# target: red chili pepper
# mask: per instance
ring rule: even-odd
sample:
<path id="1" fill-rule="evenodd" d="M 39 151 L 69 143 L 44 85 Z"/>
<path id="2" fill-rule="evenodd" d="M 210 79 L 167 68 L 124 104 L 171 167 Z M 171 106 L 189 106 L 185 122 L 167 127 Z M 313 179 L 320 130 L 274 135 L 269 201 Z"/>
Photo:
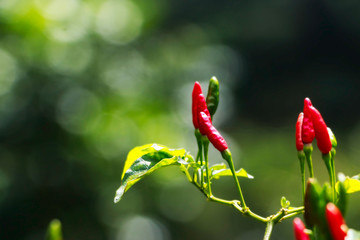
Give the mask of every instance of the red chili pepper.
<path id="1" fill-rule="evenodd" d="M 225 140 L 220 134 L 217 130 L 212 124 L 210 118 L 206 113 L 202 112 L 200 112 L 199 119 L 199 128 L 200 132 L 204 135 L 206 135 L 209 140 L 217 150 L 221 152 L 225 151 L 228 147 L 226 142 Z"/>
<path id="2" fill-rule="evenodd" d="M 196 81 L 193 88 L 192 95 L 192 112 L 193 124 L 196 130 L 197 129 L 199 128 L 199 124 L 198 117 L 199 111 L 197 111 L 198 103 L 197 104 L 198 99 L 198 95 L 202 94 L 202 91 L 200 83 Z"/>
<path id="3" fill-rule="evenodd" d="M 332 203 L 328 203 L 326 206 L 326 217 L 330 231 L 334 240 L 344 240 L 347 235 L 347 227 L 343 217 L 339 209 Z"/>
<path id="4" fill-rule="evenodd" d="M 323 119 L 320 113 L 315 107 L 312 106 L 309 108 L 311 113 L 311 118 L 313 123 L 315 134 L 315 136 L 317 140 L 317 144 L 319 149 L 323 154 L 327 154 L 331 151 L 332 145 L 330 137 L 327 128 L 326 124 Z"/>
<path id="5" fill-rule="evenodd" d="M 306 229 L 304 224 L 301 219 L 297 217 L 297 218 L 294 219 L 293 224 L 294 231 L 296 240 L 310 240 L 309 236 L 305 233 L 305 229 Z"/>
<path id="6" fill-rule="evenodd" d="M 200 123 L 201 119 L 200 118 L 200 113 L 203 112 L 207 115 L 210 121 L 210 124 L 212 124 L 210 114 L 207 107 L 205 98 L 203 94 L 198 94 L 196 98 L 197 106 L 196 108 L 197 112 L 198 125 L 200 132 L 202 135 L 206 135 L 205 131 L 202 127 Z"/>
<path id="7" fill-rule="evenodd" d="M 311 117 L 311 113 L 310 108 L 312 105 L 312 104 L 309 98 L 305 98 L 304 103 L 304 111 L 303 109 L 304 115 L 302 127 L 302 139 L 303 143 L 307 144 L 308 143 L 312 143 L 315 137 L 315 131 L 314 133 L 313 123 Z"/>
<path id="8" fill-rule="evenodd" d="M 299 151 L 303 150 L 304 144 L 303 145 L 302 134 L 302 129 L 304 114 L 301 112 L 298 117 L 296 125 L 296 135 L 295 133 L 296 141 L 296 147 L 298 151 Z"/>

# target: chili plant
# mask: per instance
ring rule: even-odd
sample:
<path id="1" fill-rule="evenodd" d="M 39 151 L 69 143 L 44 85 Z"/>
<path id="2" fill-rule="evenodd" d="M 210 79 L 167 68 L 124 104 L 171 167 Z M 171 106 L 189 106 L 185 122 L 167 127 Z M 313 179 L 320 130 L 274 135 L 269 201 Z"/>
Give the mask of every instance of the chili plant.
<path id="1" fill-rule="evenodd" d="M 296 125 L 296 147 L 300 163 L 302 190 L 302 195 L 304 199 L 304 206 L 291 206 L 289 201 L 285 197 L 281 198 L 281 208 L 268 216 L 262 216 L 254 212 L 247 204 L 238 178 L 254 178 L 242 168 L 236 171 L 231 152 L 225 140 L 213 125 L 212 120 L 216 112 L 219 101 L 219 83 L 216 77 L 211 77 L 207 94 L 205 98 L 200 84 L 195 82 L 192 94 L 192 117 L 194 128 L 194 133 L 198 149 L 196 158 L 184 149 L 173 149 L 160 144 L 154 143 L 136 147 L 130 151 L 127 157 L 121 177 L 121 184 L 117 191 L 114 199 L 115 203 L 119 202 L 125 193 L 137 182 L 157 170 L 166 166 L 175 165 L 184 173 L 190 183 L 194 185 L 208 200 L 231 207 L 242 215 L 252 218 L 265 225 L 264 239 L 270 239 L 273 228 L 276 224 L 304 213 L 305 226 L 300 218 L 295 218 L 294 223 L 295 239 L 355 239 L 359 239 L 359 233 L 347 227 L 342 217 L 345 213 L 347 194 L 360 190 L 359 176 L 349 178 L 340 173 L 338 182 L 335 173 L 335 159 L 337 143 L 335 137 L 330 128 L 328 128 L 320 113 L 307 97 L 304 102 L 304 112 L 300 113 Z M 230 200 L 217 197 L 212 189 L 212 182 L 224 176 L 232 176 L 235 185 L 238 193 L 238 199 Z M 322 186 L 316 181 L 312 164 L 313 142 L 315 138 L 329 175 L 330 184 L 326 183 Z M 217 149 L 226 163 L 219 163 L 210 166 L 208 152 L 210 144 Z M 305 173 L 305 164 L 309 165 L 309 179 L 306 184 Z"/>

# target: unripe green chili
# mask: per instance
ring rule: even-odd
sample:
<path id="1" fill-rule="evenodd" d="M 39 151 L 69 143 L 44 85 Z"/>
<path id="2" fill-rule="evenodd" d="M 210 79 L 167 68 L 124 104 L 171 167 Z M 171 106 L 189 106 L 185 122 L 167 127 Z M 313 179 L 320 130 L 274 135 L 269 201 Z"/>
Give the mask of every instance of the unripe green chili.
<path id="1" fill-rule="evenodd" d="M 207 106 L 211 116 L 212 118 L 217 109 L 219 102 L 219 83 L 216 77 L 214 76 L 210 79 L 209 84 L 208 91 L 206 99 Z"/>
<path id="2" fill-rule="evenodd" d="M 345 215 L 347 206 L 348 196 L 346 188 L 344 183 L 346 179 L 345 175 L 343 173 L 339 173 L 338 177 L 339 181 L 337 185 L 338 197 L 336 202 L 336 206 L 338 207 L 341 212 L 344 217 Z"/>
<path id="3" fill-rule="evenodd" d="M 322 201 L 320 197 L 322 189 L 316 180 L 312 178 L 310 178 L 307 183 L 306 191 L 305 195 L 304 204 L 305 209 L 304 216 L 305 221 L 307 226 L 311 228 L 312 228 L 316 225 L 315 224 L 319 222 L 318 205 L 320 201 Z"/>
<path id="4" fill-rule="evenodd" d="M 314 178 L 310 178 L 307 185 L 305 197 L 304 202 L 305 211 L 304 213 L 304 217 L 307 227 L 311 228 L 315 228 L 319 231 L 316 233 L 322 236 L 326 239 L 331 239 L 329 230 L 327 224 L 326 225 L 325 210 L 326 205 L 331 199 L 331 189 L 329 184 L 324 184 L 323 188 L 319 184 Z"/>

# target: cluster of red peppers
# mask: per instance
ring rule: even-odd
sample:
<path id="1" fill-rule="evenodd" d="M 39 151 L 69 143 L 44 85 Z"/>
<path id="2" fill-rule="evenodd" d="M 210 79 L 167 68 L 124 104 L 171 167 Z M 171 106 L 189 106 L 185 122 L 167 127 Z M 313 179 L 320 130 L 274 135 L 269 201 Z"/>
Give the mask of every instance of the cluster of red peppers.
<path id="1" fill-rule="evenodd" d="M 208 148 L 209 142 L 220 152 L 224 160 L 226 160 L 231 171 L 239 192 L 240 198 L 240 202 L 243 208 L 247 208 L 245 202 L 238 179 L 237 179 L 231 153 L 225 140 L 213 125 L 212 122 L 213 117 L 217 109 L 219 102 L 219 83 L 215 76 L 210 79 L 206 100 L 203 94 L 201 86 L 199 82 L 195 82 L 192 93 L 192 118 L 199 150 L 196 159 L 197 163 L 201 166 L 205 166 L 206 173 L 200 173 L 198 174 L 201 180 L 201 186 L 204 182 L 204 176 L 206 176 L 208 193 L 212 198 L 210 176 L 208 162 Z"/>
<path id="2" fill-rule="evenodd" d="M 336 193 L 335 186 L 336 178 L 335 173 L 334 156 L 335 158 L 337 144 L 336 139 L 330 128 L 328 128 L 320 113 L 312 104 L 309 98 L 304 99 L 304 110 L 299 115 L 296 124 L 296 131 L 295 135 L 296 141 L 296 147 L 300 164 L 302 179 L 303 192 L 305 211 L 304 216 L 306 227 L 300 218 L 295 218 L 293 223 L 296 240 L 324 239 L 345 240 L 348 230 L 343 217 L 346 205 L 346 193 L 343 182 L 339 181 L 339 189 Z M 312 144 L 315 137 L 318 147 L 321 153 L 330 177 L 330 187 L 327 183 L 322 186 L 315 180 L 311 157 L 313 149 Z M 305 188 L 305 159 L 308 164 L 310 177 Z"/>
<path id="3" fill-rule="evenodd" d="M 335 189 L 336 180 L 334 158 L 336 153 L 337 141 L 332 131 L 327 126 L 320 113 L 312 104 L 309 98 L 304 99 L 304 110 L 299 115 L 296 124 L 296 147 L 300 164 L 302 180 L 302 189 L 304 200 L 304 213 L 305 225 L 300 218 L 295 218 L 293 223 L 296 240 L 320 240 L 324 239 L 345 240 L 351 231 L 346 225 L 343 216 L 345 212 L 347 195 L 343 181 L 338 181 L 338 193 Z M 204 185 L 204 176 L 206 176 L 208 183 L 205 185 L 208 190 L 209 196 L 212 196 L 209 177 L 209 171 L 207 155 L 209 141 L 221 153 L 223 158 L 227 161 L 235 179 L 240 195 L 240 201 L 243 208 L 247 209 L 235 171 L 230 152 L 226 141 L 212 124 L 213 115 L 216 111 L 219 101 L 219 85 L 217 79 L 213 77 L 210 81 L 208 93 L 207 97 L 204 96 L 199 82 L 195 82 L 192 94 L 192 108 L 193 124 L 195 128 L 195 135 L 197 139 L 199 150 L 196 160 L 201 166 L 205 166 L 206 173 L 199 173 L 201 180 L 201 185 Z M 326 183 L 323 187 L 318 183 L 314 177 L 314 172 L 312 162 L 312 153 L 313 151 L 312 142 L 316 139 L 318 147 L 321 153 L 329 174 L 330 180 L 330 185 Z M 305 185 L 305 163 L 307 163 L 309 170 L 309 180 Z"/>
<path id="4" fill-rule="evenodd" d="M 199 129 L 200 133 L 204 136 L 207 136 L 208 140 L 213 144 L 215 148 L 221 152 L 225 151 L 228 147 L 226 142 L 217 130 L 212 124 L 212 117 L 216 111 L 217 107 L 218 101 L 218 97 L 215 99 L 214 94 L 219 96 L 218 91 L 214 91 L 214 86 L 218 86 L 218 82 L 216 85 L 216 78 L 212 78 L 210 81 L 209 87 L 208 98 L 207 96 L 208 101 L 206 101 L 204 96 L 202 92 L 201 86 L 199 82 L 195 82 L 192 94 L 192 109 L 193 123 L 195 130 Z M 216 107 L 210 108 L 211 114 L 207 106 L 207 103 L 212 106 L 216 105 Z"/>
<path id="5" fill-rule="evenodd" d="M 326 218 L 329 228 L 332 239 L 337 240 L 342 240 L 346 239 L 348 228 L 341 213 L 337 207 L 332 203 L 328 203 L 326 206 L 325 210 L 325 214 Z M 297 217 L 297 218 L 294 219 L 293 224 L 295 236 L 296 240 L 310 240 L 310 236 L 309 233 L 301 219 Z"/>
<path id="6" fill-rule="evenodd" d="M 304 103 L 304 112 L 300 113 L 297 121 L 296 128 L 296 147 L 298 151 L 304 150 L 304 145 L 311 144 L 316 137 L 318 148 L 323 154 L 327 154 L 331 151 L 332 147 L 332 143 L 329 132 L 327 126 L 320 113 L 312 104 L 309 98 L 305 98 Z"/>

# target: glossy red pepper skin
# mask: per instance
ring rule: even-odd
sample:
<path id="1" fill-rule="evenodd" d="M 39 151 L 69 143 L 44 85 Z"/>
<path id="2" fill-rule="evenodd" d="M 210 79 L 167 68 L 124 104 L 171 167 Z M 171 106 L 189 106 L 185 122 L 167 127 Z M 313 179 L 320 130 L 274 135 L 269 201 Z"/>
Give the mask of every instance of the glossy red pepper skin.
<path id="1" fill-rule="evenodd" d="M 199 125 L 200 133 L 203 129 L 204 133 L 201 134 L 206 135 L 209 140 L 218 151 L 222 152 L 229 148 L 228 147 L 227 144 L 225 140 L 220 134 L 217 130 L 212 124 L 210 118 L 206 113 L 202 112 L 200 112 L 199 119 Z"/>
<path id="2" fill-rule="evenodd" d="M 304 144 L 312 143 L 315 137 L 315 133 L 311 116 L 311 112 L 310 108 L 312 105 L 312 104 L 309 98 L 305 98 L 304 101 L 304 107 L 303 111 L 304 115 L 302 127 L 302 140 Z"/>
<path id="3" fill-rule="evenodd" d="M 327 154 L 331 151 L 332 145 L 329 133 L 327 127 L 327 126 L 320 113 L 315 107 L 312 106 L 309 108 L 311 113 L 311 118 L 313 123 L 315 134 L 315 136 L 317 140 L 317 144 L 319 149 L 323 154 Z"/>
<path id="4" fill-rule="evenodd" d="M 198 96 L 203 93 L 202 92 L 201 86 L 199 82 L 195 82 L 192 93 L 192 116 L 193 124 L 196 130 L 197 129 L 199 128 L 199 123 L 198 119 L 199 111 L 197 110 L 198 104 Z"/>
<path id="5" fill-rule="evenodd" d="M 303 145 L 302 134 L 302 129 L 304 114 L 301 112 L 298 117 L 296 124 L 296 132 L 295 136 L 296 140 L 296 147 L 298 151 L 299 151 L 303 150 L 304 144 Z"/>
<path id="6" fill-rule="evenodd" d="M 304 224 L 301 220 L 300 218 L 295 218 L 293 222 L 294 233 L 295 235 L 296 240 L 310 240 L 309 236 L 305 233 L 305 229 L 306 229 Z"/>
<path id="7" fill-rule="evenodd" d="M 330 231 L 334 240 L 344 240 L 347 235 L 347 227 L 343 217 L 339 209 L 332 203 L 328 203 L 326 206 L 326 217 Z"/>
<path id="8" fill-rule="evenodd" d="M 198 124 L 198 126 L 201 134 L 203 135 L 207 135 L 206 132 L 205 128 L 204 130 L 204 125 L 201 124 L 200 113 L 203 112 L 208 116 L 210 123 L 211 124 L 212 124 L 210 114 L 207 107 L 205 98 L 203 94 L 199 94 L 197 97 L 197 108 L 196 110 L 198 111 L 197 116 L 199 126 Z"/>

